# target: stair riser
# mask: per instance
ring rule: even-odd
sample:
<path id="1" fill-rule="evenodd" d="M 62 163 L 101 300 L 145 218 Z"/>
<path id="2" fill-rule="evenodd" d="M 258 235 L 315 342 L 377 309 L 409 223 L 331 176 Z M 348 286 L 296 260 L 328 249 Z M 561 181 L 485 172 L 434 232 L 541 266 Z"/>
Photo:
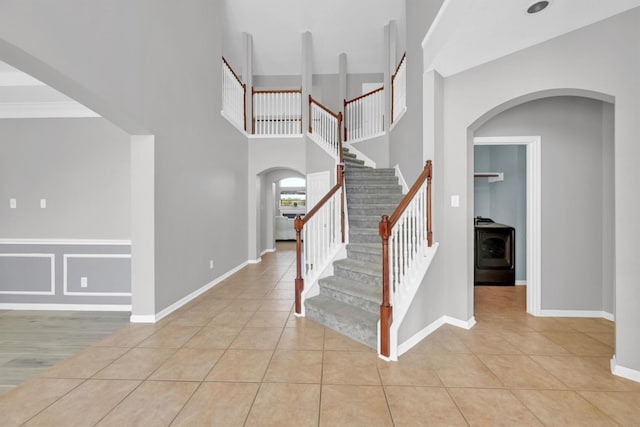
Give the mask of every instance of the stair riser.
<path id="1" fill-rule="evenodd" d="M 379 220 L 382 215 L 391 215 L 397 205 L 390 205 L 382 207 L 378 206 L 364 205 L 348 205 L 348 212 L 350 216 L 377 216 Z"/>
<path id="2" fill-rule="evenodd" d="M 375 314 L 379 313 L 380 303 L 377 303 L 360 298 L 356 296 L 345 293 L 335 289 L 324 287 L 321 284 L 320 289 L 320 294 L 331 298 L 351 305 L 357 307 Z"/>
<path id="3" fill-rule="evenodd" d="M 365 171 L 357 171 L 353 173 L 363 172 L 372 173 L 378 175 L 391 175 L 395 176 L 396 172 L 395 169 L 387 168 L 385 168 L 379 169 L 370 168 Z"/>
<path id="4" fill-rule="evenodd" d="M 356 260 L 368 262 L 376 264 L 381 264 L 382 260 L 381 254 L 373 254 L 351 250 L 347 249 L 348 258 L 354 259 Z M 381 241 L 379 241 L 379 242 L 381 246 Z"/>
<path id="5" fill-rule="evenodd" d="M 349 237 L 349 241 L 352 243 L 381 243 L 381 239 L 379 235 L 373 234 L 359 234 L 351 233 Z"/>
<path id="6" fill-rule="evenodd" d="M 360 176 L 358 177 L 350 177 L 346 178 L 346 183 L 347 187 L 363 185 L 364 186 L 387 185 L 398 185 L 397 178 L 389 176 Z"/>
<path id="7" fill-rule="evenodd" d="M 402 195 L 402 187 L 398 185 L 347 185 L 347 193 L 358 194 L 393 195 Z"/>
<path id="8" fill-rule="evenodd" d="M 372 216 L 369 218 L 361 218 L 363 219 L 358 218 L 350 217 L 349 224 L 351 228 L 377 228 L 381 218 L 377 216 Z"/>
<path id="9" fill-rule="evenodd" d="M 381 286 L 382 280 L 380 276 L 376 276 L 375 273 L 371 274 L 368 274 L 351 270 L 344 269 L 338 265 L 334 265 L 334 276 L 355 281 L 360 281 L 372 285 L 372 286 L 376 285 Z"/>
<path id="10" fill-rule="evenodd" d="M 308 306 L 306 309 L 306 316 L 313 320 L 355 340 L 371 348 L 376 349 L 377 347 L 377 330 L 374 328 L 366 328 L 360 325 L 353 325 L 345 324 L 337 319 L 333 318 L 325 313 L 318 311 L 314 306 Z"/>
<path id="11" fill-rule="evenodd" d="M 365 165 L 364 161 L 360 160 L 352 159 L 348 158 L 344 158 L 344 162 L 346 166 L 363 166 Z"/>
<path id="12" fill-rule="evenodd" d="M 347 202 L 353 205 L 386 204 L 397 205 L 402 201 L 402 195 L 375 195 L 375 197 L 369 194 L 352 194 L 347 193 Z"/>

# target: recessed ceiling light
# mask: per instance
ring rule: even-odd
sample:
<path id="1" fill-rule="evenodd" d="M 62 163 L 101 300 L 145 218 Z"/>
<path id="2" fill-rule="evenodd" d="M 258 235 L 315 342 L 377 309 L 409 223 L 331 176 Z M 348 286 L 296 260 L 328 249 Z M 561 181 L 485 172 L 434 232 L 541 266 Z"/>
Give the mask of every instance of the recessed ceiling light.
<path id="1" fill-rule="evenodd" d="M 527 9 L 527 13 L 530 14 L 534 14 L 538 13 L 542 11 L 548 7 L 550 3 L 549 1 L 539 1 L 530 5 Z"/>

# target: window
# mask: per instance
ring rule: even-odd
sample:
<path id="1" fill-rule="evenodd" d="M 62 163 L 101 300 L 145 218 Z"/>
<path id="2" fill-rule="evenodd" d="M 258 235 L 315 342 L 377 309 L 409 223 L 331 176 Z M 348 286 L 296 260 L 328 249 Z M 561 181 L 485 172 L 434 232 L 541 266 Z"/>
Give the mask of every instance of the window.
<path id="1" fill-rule="evenodd" d="M 280 207 L 306 207 L 306 192 L 301 190 L 299 191 L 292 190 L 290 191 L 286 190 L 280 192 Z"/>

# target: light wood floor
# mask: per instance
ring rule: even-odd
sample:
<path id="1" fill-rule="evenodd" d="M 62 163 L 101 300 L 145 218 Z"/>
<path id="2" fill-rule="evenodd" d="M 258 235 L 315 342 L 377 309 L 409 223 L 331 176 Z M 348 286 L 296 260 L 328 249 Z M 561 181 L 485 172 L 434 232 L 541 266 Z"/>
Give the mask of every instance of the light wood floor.
<path id="1" fill-rule="evenodd" d="M 88 347 L 128 323 L 130 313 L 47 311 L 18 311 L 0 310 L 0 395 L 10 390 L 30 378 L 40 374 L 57 363 Z"/>
<path id="2" fill-rule="evenodd" d="M 305 426 L 536 425 L 637 425 L 640 418 L 640 384 L 610 374 L 609 361 L 613 352 L 614 323 L 601 319 L 535 318 L 524 313 L 524 287 L 478 287 L 475 292 L 477 325 L 469 331 L 444 325 L 394 363 L 381 362 L 375 352 L 311 321 L 291 315 L 294 271 L 293 245 L 280 243 L 276 253 L 266 255 L 262 263 L 248 266 L 156 325 L 127 325 L 101 341 L 0 397 L 1 425 L 104 426 L 191 426 L 195 425 L 254 426 Z"/>

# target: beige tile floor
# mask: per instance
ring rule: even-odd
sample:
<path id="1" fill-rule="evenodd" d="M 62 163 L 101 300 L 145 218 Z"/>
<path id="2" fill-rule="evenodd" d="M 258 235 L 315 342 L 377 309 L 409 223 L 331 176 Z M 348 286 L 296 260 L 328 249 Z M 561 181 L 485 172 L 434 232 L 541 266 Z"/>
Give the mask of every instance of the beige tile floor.
<path id="1" fill-rule="evenodd" d="M 279 244 L 278 252 L 266 255 L 262 263 L 247 267 L 156 325 L 129 324 L 101 341 L 0 397 L 0 426 L 39 426 L 196 426 L 200 425 L 305 426 L 536 425 L 640 425 L 640 385 L 609 374 L 614 332 L 613 323 L 602 319 L 536 318 L 525 314 L 525 287 L 476 287 L 476 326 L 468 331 L 445 325 L 394 363 L 381 362 L 373 351 L 311 321 L 291 315 L 294 257 L 292 244 Z"/>

